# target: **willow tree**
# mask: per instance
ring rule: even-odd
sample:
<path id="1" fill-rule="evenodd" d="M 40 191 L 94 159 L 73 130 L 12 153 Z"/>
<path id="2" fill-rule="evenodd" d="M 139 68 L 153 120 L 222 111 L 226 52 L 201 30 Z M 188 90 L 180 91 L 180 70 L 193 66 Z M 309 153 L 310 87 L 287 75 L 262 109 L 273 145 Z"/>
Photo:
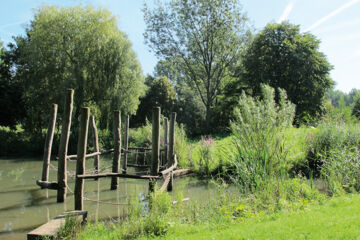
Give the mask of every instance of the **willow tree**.
<path id="1" fill-rule="evenodd" d="M 171 0 L 163 3 L 157 2 L 156 8 L 152 9 L 145 5 L 144 10 L 144 18 L 146 25 L 144 36 L 147 44 L 160 59 L 176 59 L 177 70 L 185 75 L 189 85 L 195 89 L 206 109 L 206 127 L 205 131 L 209 133 L 211 114 L 217 97 L 229 80 L 231 74 L 229 70 L 238 60 L 239 55 L 246 41 L 247 37 L 246 17 L 241 13 L 241 6 L 238 0 Z"/>
<path id="2" fill-rule="evenodd" d="M 116 19 L 109 11 L 100 8 L 88 7 L 63 7 L 45 6 L 35 10 L 34 17 L 26 29 L 26 36 L 19 36 L 15 38 L 16 44 L 13 49 L 17 56 L 15 61 L 18 79 L 23 82 L 25 89 L 23 97 L 27 107 L 27 127 L 31 130 L 39 130 L 43 127 L 50 102 L 62 102 L 63 95 L 66 88 L 75 88 L 75 118 L 79 115 L 80 107 L 84 105 L 89 106 L 102 120 L 102 127 L 108 126 L 108 118 L 111 108 L 121 110 L 125 113 L 134 113 L 139 103 L 139 98 L 144 92 L 144 80 L 139 62 L 126 35 L 118 29 Z"/>

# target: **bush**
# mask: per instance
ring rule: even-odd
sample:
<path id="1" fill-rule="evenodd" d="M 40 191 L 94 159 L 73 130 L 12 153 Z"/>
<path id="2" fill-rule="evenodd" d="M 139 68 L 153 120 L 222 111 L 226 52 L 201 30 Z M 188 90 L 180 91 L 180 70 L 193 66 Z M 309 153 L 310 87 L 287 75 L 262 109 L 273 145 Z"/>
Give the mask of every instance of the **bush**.
<path id="1" fill-rule="evenodd" d="M 311 175 L 311 174 L 315 177 L 319 177 L 323 163 L 329 159 L 333 157 L 333 154 L 338 152 L 342 149 L 346 149 L 359 148 L 360 140 L 360 128 L 355 124 L 349 124 L 333 122 L 330 122 L 324 122 L 318 126 L 318 130 L 316 134 L 312 136 L 309 140 L 309 146 L 307 152 L 307 167 L 308 168 L 304 169 L 306 175 Z"/>
<path id="2" fill-rule="evenodd" d="M 338 194 L 344 192 L 360 192 L 360 149 L 355 147 L 346 147 L 342 149 L 334 149 L 330 151 L 327 158 L 321 159 L 323 164 L 321 171 L 321 176 L 327 180 L 329 186 L 329 190 L 331 194 Z"/>
<path id="3" fill-rule="evenodd" d="M 284 176 L 288 169 L 286 159 L 288 152 L 285 146 L 282 135 L 285 129 L 291 126 L 294 119 L 295 110 L 295 106 L 287 100 L 286 94 L 284 90 L 279 90 L 279 104 L 275 103 L 274 89 L 263 84 L 262 88 L 263 98 L 261 100 L 248 96 L 242 92 L 238 106 L 235 110 L 235 120 L 231 123 L 231 127 L 234 138 L 233 142 L 235 151 L 229 156 L 232 161 L 230 163 L 235 170 L 235 175 L 234 180 L 241 185 L 243 190 L 252 192 L 266 181 L 270 176 Z"/>

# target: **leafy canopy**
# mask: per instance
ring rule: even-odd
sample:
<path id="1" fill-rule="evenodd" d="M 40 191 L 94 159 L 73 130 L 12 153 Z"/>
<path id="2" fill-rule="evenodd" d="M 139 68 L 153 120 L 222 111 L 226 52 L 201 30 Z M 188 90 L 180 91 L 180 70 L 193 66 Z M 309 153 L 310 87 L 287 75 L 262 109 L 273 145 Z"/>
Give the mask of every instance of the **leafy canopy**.
<path id="1" fill-rule="evenodd" d="M 144 18 L 146 25 L 145 34 L 144 32 L 145 41 L 155 54 L 161 59 L 174 61 L 178 71 L 182 73 L 186 80 L 188 85 L 195 89 L 206 109 L 206 129 L 208 132 L 210 122 L 211 112 L 217 97 L 221 93 L 223 88 L 228 82 L 231 75 L 229 69 L 237 62 L 239 54 L 243 48 L 248 36 L 246 17 L 242 14 L 240 4 L 238 0 L 173 0 L 162 3 L 158 2 L 155 9 L 149 9 L 145 4 L 144 13 Z"/>
<path id="2" fill-rule="evenodd" d="M 309 33 L 301 33 L 299 26 L 284 22 L 280 24 L 269 24 L 261 31 L 257 34 L 245 54 L 243 60 L 243 66 L 239 70 L 240 82 L 244 83 L 248 88 L 252 90 L 254 95 L 259 95 L 262 84 L 267 84 L 275 88 L 281 88 L 285 90 L 291 102 L 296 103 L 296 115 L 299 120 L 307 116 L 314 117 L 322 112 L 322 103 L 324 95 L 334 84 L 330 78 L 329 73 L 332 67 L 328 62 L 325 55 L 319 51 L 319 47 L 320 41 L 313 35 Z"/>
<path id="3" fill-rule="evenodd" d="M 80 106 L 90 106 L 100 119 L 103 128 L 109 124 L 109 117 L 111 110 L 118 109 L 125 113 L 135 113 L 139 100 L 144 91 L 144 81 L 141 68 L 136 56 L 126 35 L 118 29 L 115 17 L 108 11 L 100 8 L 88 7 L 63 7 L 45 6 L 35 10 L 34 18 L 26 29 L 26 36 L 19 36 L 15 38 L 16 42 L 14 49 L 18 54 L 16 63 L 17 71 L 17 77 L 23 82 L 25 89 L 23 97 L 26 103 L 28 119 L 26 126 L 30 129 L 41 129 L 47 114 L 49 104 L 53 102 L 62 103 L 65 89 L 70 88 L 75 88 L 75 118 L 79 115 Z"/>

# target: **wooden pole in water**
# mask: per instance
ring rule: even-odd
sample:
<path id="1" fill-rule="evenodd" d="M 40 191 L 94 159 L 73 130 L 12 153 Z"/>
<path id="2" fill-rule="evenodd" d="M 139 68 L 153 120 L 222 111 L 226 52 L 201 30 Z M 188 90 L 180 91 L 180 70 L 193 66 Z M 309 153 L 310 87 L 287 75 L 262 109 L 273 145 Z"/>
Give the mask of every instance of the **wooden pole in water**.
<path id="1" fill-rule="evenodd" d="M 51 117 L 49 122 L 47 134 L 45 143 L 44 147 L 43 164 L 42 176 L 41 180 L 47 182 L 49 178 L 49 170 L 50 160 L 52 148 L 53 139 L 56 121 L 57 111 L 58 107 L 57 104 L 53 104 L 51 110 Z"/>
<path id="2" fill-rule="evenodd" d="M 112 168 L 112 172 L 114 173 L 118 173 L 119 171 L 120 162 L 121 154 L 121 116 L 120 111 L 114 111 L 113 129 L 114 139 L 114 154 Z M 111 181 L 111 185 L 110 190 L 114 190 L 118 188 L 118 178 L 116 177 L 112 177 Z"/>
<path id="3" fill-rule="evenodd" d="M 127 162 L 128 148 L 129 132 L 129 120 L 130 116 L 128 115 L 127 114 L 125 127 L 124 146 L 124 154 L 123 169 L 123 173 L 126 173 L 127 167 Z"/>
<path id="4" fill-rule="evenodd" d="M 169 153 L 168 159 L 169 157 L 168 166 L 168 167 L 172 166 L 174 163 L 174 152 L 175 134 L 175 130 L 176 114 L 177 113 L 173 112 L 170 119 L 170 124 L 169 141 Z"/>
<path id="5" fill-rule="evenodd" d="M 172 166 L 174 163 L 174 153 L 175 135 L 175 128 L 176 118 L 176 114 L 174 111 L 171 116 L 170 121 L 169 146 L 169 153 L 168 159 L 169 157 L 168 163 L 168 167 Z M 167 187 L 167 191 L 172 191 L 173 187 L 173 174 L 171 171 L 170 175 L 170 179 L 169 183 Z"/>
<path id="6" fill-rule="evenodd" d="M 83 107 L 82 109 L 81 107 L 80 124 L 77 149 L 76 177 L 74 195 L 75 203 L 75 210 L 83 210 L 83 187 L 84 179 L 80 178 L 77 177 L 79 175 L 83 175 L 85 172 L 85 160 L 87 143 L 88 133 L 89 118 L 90 112 L 89 108 L 85 107 Z"/>
<path id="7" fill-rule="evenodd" d="M 168 122 L 168 118 L 164 118 L 164 150 L 165 148 L 164 155 L 164 159 L 165 159 L 163 164 L 166 166 L 168 163 L 168 157 L 169 145 L 168 147 L 169 139 L 168 133 L 169 127 Z"/>
<path id="8" fill-rule="evenodd" d="M 99 148 L 98 137 L 98 133 L 95 120 L 95 118 L 92 114 L 91 119 L 91 124 L 92 128 L 93 136 L 94 152 L 98 152 L 100 151 Z M 95 157 L 94 155 L 94 169 L 96 174 L 97 174 L 99 169 L 99 165 L 100 155 L 96 155 Z M 96 178 L 95 180 L 97 180 Z"/>
<path id="9" fill-rule="evenodd" d="M 70 131 L 72 111 L 73 109 L 73 101 L 74 89 L 68 89 L 66 95 L 64 107 L 64 112 L 62 121 L 62 125 L 60 142 L 58 156 L 58 183 L 59 187 L 57 193 L 57 202 L 64 202 L 66 198 L 67 175 L 67 165 L 66 161 Z"/>
<path id="10" fill-rule="evenodd" d="M 154 107 L 152 113 L 152 156 L 151 167 L 150 171 L 152 176 L 157 176 L 159 172 L 160 151 L 160 107 Z M 154 190 L 154 187 L 156 183 L 155 179 L 149 181 L 149 190 L 152 191 Z"/>

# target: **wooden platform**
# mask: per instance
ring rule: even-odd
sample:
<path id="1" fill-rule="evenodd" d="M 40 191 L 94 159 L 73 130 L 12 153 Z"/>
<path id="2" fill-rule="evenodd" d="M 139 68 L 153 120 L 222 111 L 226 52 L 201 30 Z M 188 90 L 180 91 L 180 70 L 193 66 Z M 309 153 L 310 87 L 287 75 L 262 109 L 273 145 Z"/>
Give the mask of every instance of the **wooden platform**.
<path id="1" fill-rule="evenodd" d="M 87 211 L 73 211 L 69 212 L 66 212 L 62 215 L 59 216 L 40 226 L 27 234 L 27 239 L 30 240 L 40 240 L 45 238 L 48 239 L 54 239 L 56 236 L 61 227 L 65 224 L 65 221 L 67 216 L 71 216 L 75 217 L 78 221 L 85 222 L 86 222 L 87 218 Z"/>

